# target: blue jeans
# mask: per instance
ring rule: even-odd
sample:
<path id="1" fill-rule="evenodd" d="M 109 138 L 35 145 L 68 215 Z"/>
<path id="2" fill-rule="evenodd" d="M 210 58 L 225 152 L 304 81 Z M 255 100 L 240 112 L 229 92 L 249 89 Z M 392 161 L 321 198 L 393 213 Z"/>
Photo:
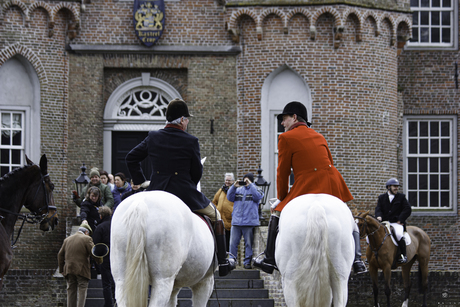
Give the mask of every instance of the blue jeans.
<path id="1" fill-rule="evenodd" d="M 242 236 L 244 237 L 245 246 L 245 250 L 244 265 L 251 263 L 252 256 L 253 254 L 252 247 L 254 235 L 254 226 L 231 226 L 230 245 L 230 253 L 237 257 L 238 247 L 240 241 Z"/>

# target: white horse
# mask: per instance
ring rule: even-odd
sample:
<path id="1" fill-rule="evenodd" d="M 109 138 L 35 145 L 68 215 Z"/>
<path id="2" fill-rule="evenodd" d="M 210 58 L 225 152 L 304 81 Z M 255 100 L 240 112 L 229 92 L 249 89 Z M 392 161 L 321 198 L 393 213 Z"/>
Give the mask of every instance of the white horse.
<path id="1" fill-rule="evenodd" d="M 117 208 L 112 218 L 111 239 L 111 268 L 116 286 L 117 307 L 161 307 L 165 306 L 175 307 L 177 303 L 177 295 L 182 287 L 190 287 L 193 293 L 192 300 L 193 306 L 205 306 L 213 290 L 214 272 L 217 267 L 214 250 L 214 239 L 210 229 L 202 219 L 191 211 L 179 198 L 169 193 L 161 191 L 139 192 L 124 200 Z M 148 304 L 148 285 L 151 285 L 150 303 Z"/>
<path id="2" fill-rule="evenodd" d="M 279 223 L 279 233 L 276 240 L 275 257 L 282 278 L 283 290 L 287 306 L 294 307 L 330 307 L 332 303 L 336 307 L 346 306 L 348 295 L 348 281 L 354 257 L 354 243 L 352 235 L 354 220 L 351 212 L 346 204 L 334 196 L 323 194 L 307 194 L 293 199 L 282 211 Z"/>

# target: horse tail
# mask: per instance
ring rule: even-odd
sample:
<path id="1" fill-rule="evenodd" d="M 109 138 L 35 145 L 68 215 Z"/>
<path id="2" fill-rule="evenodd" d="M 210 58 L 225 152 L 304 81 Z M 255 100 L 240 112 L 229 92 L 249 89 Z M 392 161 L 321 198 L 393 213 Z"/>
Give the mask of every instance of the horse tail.
<path id="1" fill-rule="evenodd" d="M 322 206 L 318 204 L 313 204 L 310 208 L 307 217 L 305 239 L 301 251 L 301 255 L 305 262 L 300 266 L 296 273 L 294 280 L 299 281 L 295 283 L 299 301 L 297 303 L 301 306 L 330 306 L 332 298 L 331 290 L 331 286 L 329 274 L 329 269 L 333 267 L 330 261 L 328 243 L 328 227 L 326 213 Z"/>
<path id="2" fill-rule="evenodd" d="M 149 212 L 147 205 L 142 199 L 137 203 L 132 203 L 125 213 L 125 228 L 127 237 L 126 252 L 126 263 L 125 286 L 122 292 L 122 301 L 126 302 L 126 306 L 147 306 L 148 300 L 148 287 L 150 283 L 150 278 L 147 254 L 145 253 L 146 241 L 146 220 Z"/>

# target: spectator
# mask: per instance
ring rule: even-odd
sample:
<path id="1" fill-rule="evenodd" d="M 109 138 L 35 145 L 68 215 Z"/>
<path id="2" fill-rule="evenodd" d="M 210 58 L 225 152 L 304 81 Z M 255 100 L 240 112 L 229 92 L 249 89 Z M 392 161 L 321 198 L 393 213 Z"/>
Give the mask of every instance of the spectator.
<path id="1" fill-rule="evenodd" d="M 73 201 L 80 207 L 84 197 L 87 193 L 88 188 L 94 186 L 98 187 L 101 192 L 101 200 L 102 204 L 107 206 L 113 209 L 114 201 L 113 196 L 109 187 L 101 182 L 100 174 L 97 168 L 92 168 L 90 174 L 90 182 L 87 186 L 82 189 L 82 195 L 76 195 L 76 191 L 73 191 Z"/>
<path id="2" fill-rule="evenodd" d="M 117 206 L 118 206 L 122 199 L 122 196 L 126 193 L 131 191 L 132 190 L 131 185 L 127 182 L 126 177 L 123 173 L 119 172 L 114 175 L 115 187 L 112 192 L 114 200 L 114 205 L 113 210 L 115 211 Z"/>
<path id="3" fill-rule="evenodd" d="M 114 184 L 110 182 L 109 181 L 109 175 L 105 170 L 101 170 L 100 173 L 100 178 L 102 183 L 108 186 L 112 192 L 114 188 Z"/>
<path id="4" fill-rule="evenodd" d="M 227 193 L 229 188 L 233 185 L 234 181 L 234 177 L 233 173 L 226 173 L 224 178 L 225 182 L 223 186 L 217 192 L 214 197 L 212 202 L 216 205 L 217 210 L 220 212 L 222 219 L 224 223 L 227 248 L 227 252 L 229 251 L 230 243 L 230 234 L 232 218 L 233 207 L 233 203 L 227 199 Z"/>
<path id="5" fill-rule="evenodd" d="M 97 227 L 93 235 L 94 244 L 103 243 L 109 247 L 109 252 L 103 259 L 103 261 L 100 267 L 102 283 L 104 300 L 104 307 L 112 307 L 114 302 L 115 296 L 115 286 L 113 278 L 111 273 L 110 260 L 110 238 L 111 220 L 112 212 L 110 208 L 106 206 L 102 206 L 99 211 L 101 222 Z"/>
<path id="6" fill-rule="evenodd" d="M 63 274 L 66 280 L 67 286 L 67 307 L 84 307 L 86 299 L 88 284 L 91 277 L 90 266 L 90 261 L 91 251 L 94 245 L 91 235 L 92 229 L 86 224 L 82 224 L 74 235 L 72 235 L 65 239 L 61 248 L 58 254 L 58 258 L 59 272 Z"/>
<path id="7" fill-rule="evenodd" d="M 101 192 L 97 187 L 93 186 L 88 189 L 87 194 L 84 201 L 82 202 L 80 215 L 83 223 L 87 223 L 92 229 L 96 229 L 96 227 L 100 222 L 99 212 L 99 208 L 102 206 L 101 201 Z"/>
<path id="8" fill-rule="evenodd" d="M 254 233 L 254 227 L 260 225 L 258 212 L 259 202 L 265 194 L 260 190 L 259 190 L 253 182 L 254 181 L 254 177 L 252 173 L 247 173 L 244 177 L 241 183 L 237 181 L 229 189 L 227 196 L 228 200 L 234 203 L 233 207 L 232 222 L 230 241 L 230 255 L 234 257 L 237 256 L 238 246 L 242 236 L 244 237 L 245 246 L 244 269 L 252 269 L 251 262 L 253 253 L 252 248 Z M 244 181 L 244 185 L 239 185 L 243 183 Z"/>

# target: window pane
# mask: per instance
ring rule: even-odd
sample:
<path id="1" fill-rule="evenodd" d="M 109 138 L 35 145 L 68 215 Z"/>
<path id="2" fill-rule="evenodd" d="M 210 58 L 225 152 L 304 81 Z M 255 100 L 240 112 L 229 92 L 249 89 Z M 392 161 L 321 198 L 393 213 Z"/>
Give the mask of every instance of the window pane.
<path id="1" fill-rule="evenodd" d="M 419 25 L 419 12 L 413 12 L 413 26 L 415 26 Z"/>
<path id="2" fill-rule="evenodd" d="M 409 153 L 414 154 L 418 153 L 418 144 L 417 139 L 410 139 L 409 142 Z"/>
<path id="3" fill-rule="evenodd" d="M 0 175 L 3 176 L 9 172 L 9 168 L 4 166 L 2 166 L 1 169 L 1 173 Z"/>
<path id="4" fill-rule="evenodd" d="M 430 207 L 439 207 L 439 192 L 430 192 Z"/>
<path id="5" fill-rule="evenodd" d="M 428 122 L 424 121 L 420 122 L 420 136 L 428 136 Z"/>
<path id="6" fill-rule="evenodd" d="M 426 173 L 428 169 L 427 163 L 428 165 L 428 159 L 426 158 L 420 158 L 419 161 L 419 172 L 424 173 Z"/>
<path id="7" fill-rule="evenodd" d="M 431 139 L 430 141 L 431 145 L 430 143 L 430 149 L 432 154 L 439 153 L 439 140 L 437 139 Z"/>
<path id="8" fill-rule="evenodd" d="M 435 189 L 437 190 L 439 186 L 439 176 L 437 175 L 430 175 L 430 189 Z"/>
<path id="9" fill-rule="evenodd" d="M 440 158 L 441 162 L 441 172 L 449 172 L 449 163 L 450 158 Z"/>
<path id="10" fill-rule="evenodd" d="M 0 163 L 5 164 L 9 164 L 9 150 L 7 149 L 3 149 L 2 148 L 1 153 Z"/>
<path id="11" fill-rule="evenodd" d="M 442 139 L 441 142 L 441 153 L 446 154 L 450 153 L 450 140 L 448 139 Z"/>
<path id="12" fill-rule="evenodd" d="M 432 7 L 440 7 L 440 0 L 432 0 Z"/>
<path id="13" fill-rule="evenodd" d="M 444 190 L 449 190 L 449 177 L 451 176 L 447 175 L 443 175 L 439 176 L 441 177 L 441 189 Z"/>
<path id="14" fill-rule="evenodd" d="M 415 158 L 408 158 L 408 171 L 411 172 L 417 172 L 417 159 Z"/>
<path id="15" fill-rule="evenodd" d="M 424 154 L 427 153 L 428 153 L 428 139 L 420 139 L 420 153 Z"/>
<path id="16" fill-rule="evenodd" d="M 442 28 L 442 42 L 445 43 L 450 43 L 451 41 L 451 32 L 450 28 Z"/>
<path id="17" fill-rule="evenodd" d="M 409 122 L 408 125 L 409 131 L 409 135 L 410 137 L 414 137 L 418 136 L 418 123 L 416 122 Z"/>
<path id="18" fill-rule="evenodd" d="M 442 25 L 445 26 L 450 26 L 451 24 L 451 20 L 450 15 L 451 17 L 451 12 L 447 11 L 443 11 L 441 14 L 442 18 Z"/>
<path id="19" fill-rule="evenodd" d="M 427 190 L 428 188 L 428 176 L 426 175 L 419 175 L 419 189 L 422 190 Z"/>
<path id="20" fill-rule="evenodd" d="M 12 164 L 20 164 L 21 160 L 21 150 L 12 150 Z"/>
<path id="21" fill-rule="evenodd" d="M 441 207 L 450 207 L 449 202 L 450 204 L 449 196 L 449 192 L 441 192 Z"/>
<path id="22" fill-rule="evenodd" d="M 449 122 L 441 122 L 441 136 L 450 136 L 450 132 L 449 129 L 450 127 Z"/>
<path id="23" fill-rule="evenodd" d="M 12 132 L 13 134 L 13 145 L 20 146 L 22 143 L 22 135 L 21 131 L 14 131 Z"/>
<path id="24" fill-rule="evenodd" d="M 443 0 L 443 7 L 451 7 L 451 0 Z"/>
<path id="25" fill-rule="evenodd" d="M 430 172 L 438 172 L 439 168 L 438 165 L 439 159 L 437 158 L 430 158 Z"/>
<path id="26" fill-rule="evenodd" d="M 416 206 L 417 202 L 417 192 L 409 192 L 408 194 L 409 198 L 408 201 L 412 206 Z"/>
<path id="27" fill-rule="evenodd" d="M 430 136 L 439 136 L 439 122 L 430 122 Z"/>
<path id="28" fill-rule="evenodd" d="M 429 28 L 421 28 L 420 31 L 420 42 L 429 42 Z"/>
<path id="29" fill-rule="evenodd" d="M 431 28 L 431 42 L 434 43 L 439 43 L 440 41 L 440 29 L 438 28 Z"/>
<path id="30" fill-rule="evenodd" d="M 11 128 L 11 118 L 10 113 L 2 113 L 2 120 L 1 125 L 2 123 L 2 128 Z"/>
<path id="31" fill-rule="evenodd" d="M 431 12 L 431 25 L 440 25 L 440 12 L 438 11 L 433 11 L 435 12 Z"/>
<path id="32" fill-rule="evenodd" d="M 410 0 L 410 6 L 413 7 L 418 7 L 419 5 L 419 0 Z"/>
<path id="33" fill-rule="evenodd" d="M 419 192 L 419 207 L 426 207 L 428 206 L 427 197 L 428 192 Z"/>
<path id="34" fill-rule="evenodd" d="M 417 183 L 417 175 L 409 175 L 408 178 L 408 187 L 409 189 L 414 190 L 418 188 Z"/>
<path id="35" fill-rule="evenodd" d="M 421 0 L 421 7 L 429 7 L 429 0 Z"/>
<path id="36" fill-rule="evenodd" d="M 423 25 L 429 25 L 429 14 L 430 16 L 429 12 L 425 11 L 421 11 L 423 12 L 420 12 L 420 24 Z"/>
<path id="37" fill-rule="evenodd" d="M 1 141 L 1 145 L 10 145 L 10 132 L 8 131 L 2 131 Z"/>

